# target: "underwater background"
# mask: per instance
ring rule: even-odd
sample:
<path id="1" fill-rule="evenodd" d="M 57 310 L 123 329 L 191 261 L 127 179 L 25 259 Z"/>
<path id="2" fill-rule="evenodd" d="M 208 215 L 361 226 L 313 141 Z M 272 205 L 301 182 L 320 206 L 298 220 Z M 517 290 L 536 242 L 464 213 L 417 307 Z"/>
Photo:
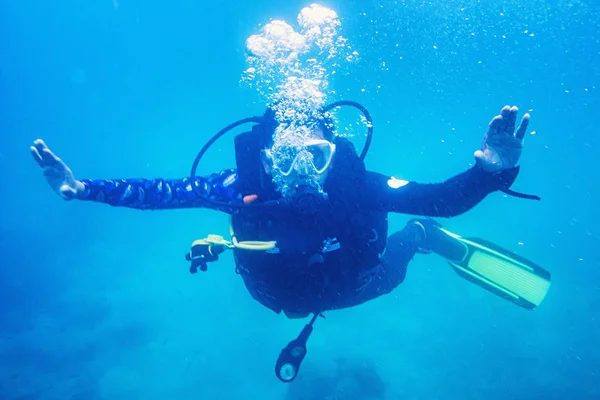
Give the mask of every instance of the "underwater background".
<path id="1" fill-rule="evenodd" d="M 254 2 L 196 1 L 151 2 L 136 0 L 46 2 L 25 0 L 0 2 L 0 342 L 0 400 L 58 399 L 339 399 L 600 399 L 600 218 L 597 203 L 600 193 L 598 115 L 600 108 L 600 3 L 594 0 L 422 1 L 326 1 L 319 3 L 338 12 L 343 34 L 360 57 L 329 80 L 336 93 L 328 100 L 358 100 L 370 110 L 374 120 L 374 142 L 366 160 L 368 169 L 418 182 L 440 182 L 468 168 L 490 120 L 505 105 L 515 105 L 532 116 L 515 190 L 540 195 L 542 202 L 522 200 L 495 193 L 467 214 L 442 222 L 451 232 L 488 239 L 537 262 L 553 274 L 552 289 L 538 310 L 527 312 L 459 278 L 440 257 L 419 255 L 410 264 L 406 281 L 392 293 L 358 307 L 329 313 L 316 324 L 299 377 L 290 386 L 279 382 L 272 371 L 279 350 L 298 334 L 307 320 L 288 320 L 253 301 L 234 270 L 232 254 L 225 254 L 204 273 L 190 276 L 184 256 L 192 241 L 212 233 L 227 235 L 227 216 L 208 210 L 142 211 L 60 199 L 51 191 L 28 149 L 39 136 L 71 167 L 77 178 L 185 178 L 198 150 L 215 132 L 236 119 L 264 113 L 265 100 L 239 82 L 245 69 L 245 40 L 272 19 L 282 19 L 294 26 L 298 12 L 312 2 L 263 0 Z M 234 166 L 233 133 L 215 144 L 198 170 L 203 175 Z M 390 231 L 400 229 L 411 216 L 390 215 Z"/>

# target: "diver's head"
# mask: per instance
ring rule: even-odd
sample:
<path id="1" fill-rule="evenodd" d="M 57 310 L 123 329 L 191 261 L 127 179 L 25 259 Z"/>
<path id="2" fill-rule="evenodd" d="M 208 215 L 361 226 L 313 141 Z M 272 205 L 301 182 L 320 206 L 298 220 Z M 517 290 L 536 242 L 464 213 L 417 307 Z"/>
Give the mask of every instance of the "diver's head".
<path id="1" fill-rule="evenodd" d="M 305 191 L 310 188 L 320 192 L 326 180 L 332 164 L 336 148 L 335 144 L 324 139 L 315 139 L 307 139 L 300 146 L 290 145 L 284 145 L 274 148 L 263 150 L 263 155 L 262 157 L 264 170 L 273 177 L 278 179 L 283 185 L 282 192 L 285 196 L 295 194 L 299 191 Z M 274 159 L 279 161 L 274 163 Z"/>
<path id="2" fill-rule="evenodd" d="M 263 167 L 266 173 L 271 176 L 284 197 L 289 197 L 310 192 L 324 195 L 322 188 L 333 164 L 336 147 L 333 141 L 333 133 L 330 125 L 326 119 L 322 118 L 317 121 L 309 121 L 306 125 L 298 126 L 289 123 L 283 127 L 275 122 L 274 127 L 269 133 L 265 132 L 265 136 L 262 147 L 261 156 Z M 277 128 L 279 126 L 278 137 L 273 139 Z"/>

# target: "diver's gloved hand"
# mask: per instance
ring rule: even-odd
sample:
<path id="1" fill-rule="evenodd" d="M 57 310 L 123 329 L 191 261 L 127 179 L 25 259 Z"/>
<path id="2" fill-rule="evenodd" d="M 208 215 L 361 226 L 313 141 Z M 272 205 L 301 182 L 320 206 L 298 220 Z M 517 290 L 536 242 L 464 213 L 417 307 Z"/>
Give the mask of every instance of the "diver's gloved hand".
<path id="1" fill-rule="evenodd" d="M 83 193 L 84 189 L 83 184 L 75 179 L 71 170 L 60 158 L 55 155 L 41 139 L 36 139 L 30 149 L 34 159 L 42 169 L 48 183 L 55 192 L 65 200 L 69 200 L 77 198 Z"/>
<path id="2" fill-rule="evenodd" d="M 478 165 L 484 170 L 490 172 L 496 172 L 510 169 L 515 167 L 521 155 L 523 148 L 523 139 L 531 116 L 527 113 L 524 115 L 518 128 L 515 133 L 515 128 L 518 111 L 517 107 L 504 106 L 501 111 L 501 113 L 492 119 L 483 140 L 482 147 L 474 153 Z"/>

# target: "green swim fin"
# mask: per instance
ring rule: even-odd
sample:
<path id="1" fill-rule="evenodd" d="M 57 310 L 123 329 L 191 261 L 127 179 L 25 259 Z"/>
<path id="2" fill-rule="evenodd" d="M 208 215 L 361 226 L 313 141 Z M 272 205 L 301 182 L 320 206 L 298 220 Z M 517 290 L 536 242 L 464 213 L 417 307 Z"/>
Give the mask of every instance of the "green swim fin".
<path id="1" fill-rule="evenodd" d="M 509 301 L 527 309 L 531 310 L 540 305 L 549 290 L 551 282 L 551 274 L 536 264 L 516 254 L 490 242 L 476 238 L 465 238 L 444 229 L 432 221 L 428 221 L 421 225 L 425 225 L 427 236 L 426 242 L 429 249 L 447 259 L 449 263 L 460 276 Z"/>

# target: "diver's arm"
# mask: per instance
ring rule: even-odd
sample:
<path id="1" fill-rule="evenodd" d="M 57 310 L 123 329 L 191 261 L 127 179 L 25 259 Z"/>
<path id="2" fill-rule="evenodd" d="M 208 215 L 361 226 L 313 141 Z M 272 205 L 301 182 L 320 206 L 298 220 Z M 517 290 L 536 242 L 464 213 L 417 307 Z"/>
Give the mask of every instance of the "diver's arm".
<path id="1" fill-rule="evenodd" d="M 207 199 L 223 203 L 242 203 L 242 197 L 237 188 L 237 174 L 235 170 L 229 169 L 203 177 L 196 177 L 194 183 L 196 190 L 193 190 L 191 181 L 187 178 L 173 180 L 167 179 L 136 179 L 114 180 L 83 180 L 79 181 L 83 186 L 82 190 L 78 191 L 77 199 L 105 203 L 115 206 L 139 209 L 210 208 L 226 212 L 231 212 L 225 207 L 216 207 L 208 203 Z"/>
<path id="2" fill-rule="evenodd" d="M 192 190 L 192 184 L 187 178 L 175 180 L 157 179 L 99 180 L 77 180 L 71 170 L 66 163 L 54 154 L 42 140 L 38 139 L 31 148 L 32 156 L 42 170 L 49 185 L 60 197 L 66 200 L 78 199 L 105 203 L 115 206 L 143 209 L 195 208 L 200 207 L 218 209 L 228 213 L 233 210 L 223 207 L 214 206 L 208 203 L 207 199 L 225 203 L 242 203 L 242 197 L 238 190 L 236 170 L 225 170 L 206 177 L 197 177 L 194 182 L 196 190 Z"/>
<path id="3" fill-rule="evenodd" d="M 474 153 L 477 162 L 475 167 L 442 183 L 434 184 L 423 184 L 403 181 L 378 175 L 367 181 L 373 186 L 372 191 L 374 199 L 373 205 L 378 205 L 388 211 L 430 216 L 449 217 L 458 215 L 472 208 L 480 202 L 489 194 L 498 190 L 503 190 L 512 195 L 539 200 L 537 196 L 525 195 L 508 190 L 518 175 L 519 169 L 517 163 L 522 153 L 524 138 L 529 123 L 530 115 L 526 112 L 517 128 L 516 126 L 518 107 L 505 106 L 490 122 L 480 149 Z"/>
<path id="4" fill-rule="evenodd" d="M 488 172 L 478 166 L 474 167 L 441 183 L 428 184 L 404 181 L 374 172 L 368 172 L 367 179 L 367 196 L 366 203 L 369 208 L 383 211 L 435 217 L 453 217 L 468 211 L 479 203 L 490 193 L 510 187 L 518 175 L 519 167 L 508 169 L 498 172 Z"/>

